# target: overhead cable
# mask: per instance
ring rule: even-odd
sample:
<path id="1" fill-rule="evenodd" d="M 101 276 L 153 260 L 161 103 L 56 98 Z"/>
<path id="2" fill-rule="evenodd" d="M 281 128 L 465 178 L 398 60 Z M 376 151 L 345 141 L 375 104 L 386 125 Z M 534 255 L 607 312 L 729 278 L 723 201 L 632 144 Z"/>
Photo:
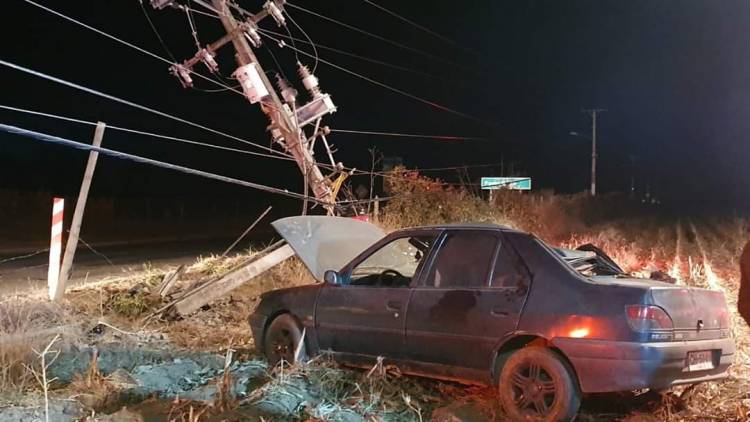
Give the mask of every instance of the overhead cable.
<path id="1" fill-rule="evenodd" d="M 317 49 L 327 50 L 339 54 L 355 58 L 399 70 L 445 81 L 451 81 L 444 77 L 429 73 L 419 70 L 379 60 L 342 50 L 317 43 L 316 44 Z M 265 32 L 277 36 L 308 44 L 308 42 L 302 39 L 295 37 L 290 37 L 289 35 L 274 31 L 265 29 L 259 29 L 260 32 Z"/>
<path id="2" fill-rule="evenodd" d="M 136 50 L 151 57 L 169 64 L 171 65 L 176 63 L 140 47 L 94 27 L 84 23 L 69 16 L 65 15 L 50 8 L 30 0 L 22 0 L 30 4 L 71 22 L 81 26 Z M 193 75 L 205 80 L 221 86 L 237 94 L 245 96 L 242 92 L 212 79 L 197 72 L 191 69 L 185 69 Z"/>
<path id="3" fill-rule="evenodd" d="M 410 98 L 440 110 L 471 120 L 482 123 L 488 126 L 493 126 L 495 125 L 482 119 L 463 112 L 461 112 L 415 95 L 373 79 L 328 61 L 321 58 L 320 61 L 321 62 L 351 75 L 367 81 L 373 84 Z M 262 32 L 262 35 L 279 43 L 280 40 L 272 36 Z M 303 50 L 295 49 L 300 53 L 310 57 L 311 55 Z M 286 44 L 286 47 L 294 49 L 294 48 Z"/>
<path id="4" fill-rule="evenodd" d="M 470 67 L 466 66 L 416 48 L 405 45 L 390 39 L 367 31 L 359 28 L 353 25 L 348 24 L 321 14 L 292 3 L 287 2 L 286 4 L 291 7 L 341 26 L 354 31 L 379 40 L 400 48 L 423 56 L 439 62 L 445 63 L 464 70 L 472 70 Z"/>
<path id="5" fill-rule="evenodd" d="M 286 156 L 288 155 L 263 145 L 249 141 L 193 122 L 170 114 L 117 97 L 89 88 L 55 77 L 14 64 L 0 59 L 0 65 L 10 68 L 35 76 L 63 85 L 85 92 L 126 105 L 164 117 L 219 135 L 277 154 Z"/>
<path id="6" fill-rule="evenodd" d="M 294 19 L 289 13 L 285 11 L 286 15 L 289 19 L 305 37 L 308 41 L 308 44 L 312 47 L 315 60 L 312 71 L 313 74 L 317 69 L 319 58 L 317 49 L 315 44 L 307 33 Z M 287 26 L 287 30 L 290 38 L 294 41 L 291 33 Z"/>
<path id="7" fill-rule="evenodd" d="M 398 19 L 421 30 L 422 31 L 431 35 L 459 49 L 478 56 L 479 53 L 464 46 L 449 38 L 442 35 L 398 14 L 370 0 L 362 0 L 366 3 Z"/>
<path id="8" fill-rule="evenodd" d="M 359 130 L 337 129 L 331 129 L 331 132 L 368 135 L 398 137 L 419 138 L 448 141 L 491 141 L 494 139 L 482 137 L 458 136 L 436 135 L 429 135 L 406 133 L 383 132 L 379 131 L 365 131 Z"/>
<path id="9" fill-rule="evenodd" d="M 251 155 L 287 161 L 295 161 L 294 158 L 282 156 L 263 153 L 222 146 L 214 144 L 190 140 L 172 136 L 126 128 L 107 123 L 107 129 L 116 130 L 146 136 L 169 140 L 199 146 L 234 152 Z M 0 104 L 0 109 L 3 109 L 33 115 L 45 117 L 65 121 L 92 126 L 97 126 L 96 122 L 89 121 L 63 116 L 31 110 L 14 107 Z"/>
<path id="10" fill-rule="evenodd" d="M 116 158 L 150 165 L 162 168 L 242 186 L 266 192 L 302 200 L 306 199 L 323 204 L 326 204 L 316 198 L 307 198 L 301 194 L 278 188 L 233 178 L 191 168 L 118 151 L 106 148 L 99 147 L 58 137 L 13 126 L 0 123 L 0 131 L 23 136 L 40 141 L 74 148 L 87 151 L 94 151 L 98 153 Z"/>
<path id="11" fill-rule="evenodd" d="M 155 25 L 151 19 L 144 5 L 143 4 L 143 0 L 139 0 L 139 4 L 142 11 L 153 32 L 157 38 L 161 45 L 164 50 L 171 59 L 176 62 L 175 57 L 167 46 Z"/>

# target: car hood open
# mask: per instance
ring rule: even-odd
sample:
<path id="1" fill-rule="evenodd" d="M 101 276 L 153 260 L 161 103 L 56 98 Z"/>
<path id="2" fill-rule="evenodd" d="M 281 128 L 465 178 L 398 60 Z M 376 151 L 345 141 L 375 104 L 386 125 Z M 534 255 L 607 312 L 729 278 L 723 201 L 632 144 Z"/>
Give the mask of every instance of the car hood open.
<path id="1" fill-rule="evenodd" d="M 330 270 L 339 270 L 366 249 L 385 236 L 385 232 L 373 224 L 349 218 L 322 216 L 295 216 L 277 220 L 272 223 L 273 227 L 287 242 L 317 280 L 322 282 L 325 271 Z"/>

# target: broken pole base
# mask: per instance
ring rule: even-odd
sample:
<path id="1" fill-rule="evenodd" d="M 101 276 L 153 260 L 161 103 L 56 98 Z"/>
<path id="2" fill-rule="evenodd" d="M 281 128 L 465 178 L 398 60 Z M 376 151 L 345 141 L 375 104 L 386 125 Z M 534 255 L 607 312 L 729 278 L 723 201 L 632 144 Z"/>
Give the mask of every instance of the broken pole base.
<path id="1" fill-rule="evenodd" d="M 227 294 L 233 290 L 239 287 L 246 282 L 262 274 L 277 265 L 295 255 L 290 245 L 284 244 L 264 256 L 246 265 L 227 274 L 221 278 L 203 285 L 195 289 L 174 303 L 174 310 L 180 315 L 185 316 L 200 309 L 203 306 Z"/>

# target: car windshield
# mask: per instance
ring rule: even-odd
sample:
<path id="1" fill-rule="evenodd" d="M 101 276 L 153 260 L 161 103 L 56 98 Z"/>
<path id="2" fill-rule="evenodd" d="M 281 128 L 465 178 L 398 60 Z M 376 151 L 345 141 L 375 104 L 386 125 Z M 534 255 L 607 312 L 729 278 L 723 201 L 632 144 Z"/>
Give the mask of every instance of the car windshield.
<path id="1" fill-rule="evenodd" d="M 351 275 L 353 281 L 375 275 L 379 275 L 386 271 L 394 271 L 406 278 L 412 278 L 416 272 L 419 265 L 430 246 L 434 237 L 428 236 L 420 236 L 418 237 L 406 237 L 397 239 L 385 245 L 367 258 L 354 268 Z"/>

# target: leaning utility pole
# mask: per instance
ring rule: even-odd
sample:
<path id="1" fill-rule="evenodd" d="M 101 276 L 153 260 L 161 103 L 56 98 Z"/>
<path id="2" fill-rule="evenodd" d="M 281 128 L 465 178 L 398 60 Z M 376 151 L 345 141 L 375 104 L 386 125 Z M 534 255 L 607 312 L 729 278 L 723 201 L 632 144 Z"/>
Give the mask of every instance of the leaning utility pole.
<path id="1" fill-rule="evenodd" d="M 50 298 L 54 301 L 59 301 L 63 298 L 68 280 L 71 274 L 74 257 L 78 244 L 80 231 L 83 219 L 89 191 L 98 158 L 98 151 L 90 151 L 88 160 L 74 212 L 62 262 L 62 266 L 59 275 L 55 288 L 50 291 Z M 93 147 L 100 147 L 106 126 L 104 122 L 98 122 L 95 130 L 93 142 Z"/>
<path id="2" fill-rule="evenodd" d="M 597 117 L 598 113 L 605 112 L 605 109 L 593 108 L 595 109 L 584 109 L 583 111 L 591 116 L 592 120 L 592 145 L 591 168 L 591 185 L 590 192 L 591 196 L 596 196 L 596 176 L 597 154 Z"/>
<path id="3" fill-rule="evenodd" d="M 221 21 L 227 33 L 231 38 L 236 51 L 236 59 L 241 69 L 246 66 L 257 66 L 257 73 L 260 77 L 269 97 L 261 100 L 261 108 L 271 121 L 271 130 L 273 135 L 275 129 L 279 131 L 286 148 L 292 155 L 310 184 L 316 198 L 332 203 L 330 196 L 331 190 L 325 183 L 323 175 L 312 157 L 309 150 L 305 147 L 306 139 L 303 140 L 297 127 L 297 122 L 293 122 L 290 115 L 284 112 L 284 106 L 275 91 L 274 87 L 268 79 L 243 34 L 236 20 L 229 10 L 225 0 L 213 0 L 213 5 L 220 13 Z M 256 15 L 252 19 L 259 21 L 265 16 Z M 244 82 L 240 74 L 240 81 Z"/>
<path id="4" fill-rule="evenodd" d="M 298 72 L 304 86 L 310 95 L 310 101 L 298 108 L 297 101 L 297 92 L 288 81 L 277 75 L 277 83 L 283 102 L 251 48 L 261 46 L 259 22 L 269 16 L 280 26 L 285 26 L 284 5 L 286 0 L 268 0 L 261 11 L 239 22 L 225 0 L 211 0 L 210 4 L 203 0 L 195 0 L 196 3 L 218 14 L 226 33 L 223 37 L 201 49 L 193 58 L 174 65 L 170 68 L 171 73 L 178 77 L 184 87 L 192 87 L 191 69 L 199 63 L 205 64 L 212 73 L 219 73 L 219 68 L 215 58 L 217 49 L 231 42 L 236 52 L 235 57 L 239 66 L 232 75 L 239 81 L 245 97 L 253 104 L 258 103 L 270 121 L 269 130 L 274 141 L 293 157 L 303 174 L 306 185 L 310 186 L 316 199 L 332 213 L 338 189 L 343 181 L 343 172 L 335 182 L 324 176 L 313 157 L 315 142 L 318 137 L 322 138 L 333 172 L 342 172 L 343 166 L 333 160 L 331 148 L 326 138 L 329 131 L 328 127 L 320 125 L 323 115 L 335 112 L 336 108 L 329 95 L 322 92 L 317 79 L 306 66 L 298 62 Z M 151 0 L 152 6 L 158 9 L 171 7 L 187 10 L 172 0 Z M 314 123 L 313 134 L 308 138 L 303 128 Z"/>

